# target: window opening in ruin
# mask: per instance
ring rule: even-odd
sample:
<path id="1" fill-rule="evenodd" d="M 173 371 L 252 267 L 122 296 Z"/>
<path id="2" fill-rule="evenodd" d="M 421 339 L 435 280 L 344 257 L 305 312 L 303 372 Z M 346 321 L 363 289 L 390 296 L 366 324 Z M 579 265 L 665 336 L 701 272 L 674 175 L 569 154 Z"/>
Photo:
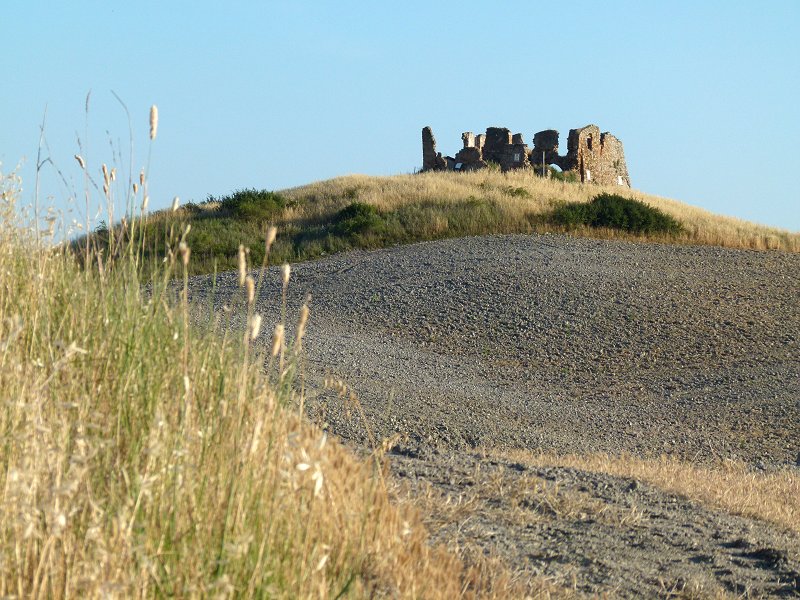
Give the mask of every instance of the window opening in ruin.
<path id="1" fill-rule="evenodd" d="M 515 162 L 519 162 L 520 160 L 520 153 L 514 153 L 514 159 L 513 159 Z"/>
<path id="2" fill-rule="evenodd" d="M 548 165 L 549 168 L 558 172 L 563 172 L 563 169 L 559 166 L 558 165 L 553 163 Z"/>
<path id="3" fill-rule="evenodd" d="M 456 163 L 454 167 L 455 170 L 461 170 L 462 166 L 462 163 L 458 162 L 460 163 Z"/>
<path id="4" fill-rule="evenodd" d="M 592 150 L 592 137 L 590 134 L 587 138 L 587 148 L 590 150 Z"/>

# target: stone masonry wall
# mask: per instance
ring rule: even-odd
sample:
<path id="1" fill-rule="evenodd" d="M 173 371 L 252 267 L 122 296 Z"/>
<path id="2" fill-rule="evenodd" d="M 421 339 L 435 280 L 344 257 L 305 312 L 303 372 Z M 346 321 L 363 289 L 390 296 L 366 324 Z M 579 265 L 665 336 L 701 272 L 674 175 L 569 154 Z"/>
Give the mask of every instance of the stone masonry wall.
<path id="1" fill-rule="evenodd" d="M 559 155 L 559 133 L 554 130 L 546 130 L 536 133 L 533 138 L 534 150 L 528 148 L 521 133 L 512 134 L 508 128 L 488 127 L 485 134 L 475 135 L 471 132 L 463 132 L 462 137 L 463 147 L 454 157 L 444 156 L 436 152 L 436 144 L 430 127 L 423 128 L 423 171 L 434 170 L 452 170 L 467 171 L 485 168 L 490 162 L 498 165 L 504 171 L 515 169 L 532 169 L 538 174 L 543 172 L 549 175 L 548 165 L 556 165 L 566 173 L 574 173 L 581 182 L 630 187 L 630 181 L 621 140 L 607 132 L 601 133 L 597 125 L 588 125 L 582 128 L 570 130 L 568 138 L 566 155 Z"/>

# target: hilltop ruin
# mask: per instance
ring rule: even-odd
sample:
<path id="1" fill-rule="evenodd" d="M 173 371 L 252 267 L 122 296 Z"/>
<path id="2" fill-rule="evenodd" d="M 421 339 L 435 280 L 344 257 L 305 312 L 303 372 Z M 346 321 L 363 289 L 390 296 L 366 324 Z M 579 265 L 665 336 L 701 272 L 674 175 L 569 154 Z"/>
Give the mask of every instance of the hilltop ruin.
<path id="1" fill-rule="evenodd" d="M 547 130 L 536 133 L 533 138 L 533 150 L 526 145 L 521 133 L 512 134 L 508 128 L 489 127 L 484 134 L 476 135 L 469 131 L 462 134 L 463 147 L 454 157 L 444 156 L 436 150 L 436 142 L 430 126 L 422 129 L 423 171 L 438 170 L 469 171 L 485 168 L 491 163 L 497 164 L 502 171 L 517 169 L 531 169 L 537 174 L 549 176 L 551 166 L 557 166 L 568 178 L 571 173 L 580 182 L 604 185 L 616 185 L 631 186 L 621 141 L 607 132 L 601 133 L 598 126 L 592 124 L 569 132 L 566 156 L 559 155 L 559 133 L 555 130 Z"/>

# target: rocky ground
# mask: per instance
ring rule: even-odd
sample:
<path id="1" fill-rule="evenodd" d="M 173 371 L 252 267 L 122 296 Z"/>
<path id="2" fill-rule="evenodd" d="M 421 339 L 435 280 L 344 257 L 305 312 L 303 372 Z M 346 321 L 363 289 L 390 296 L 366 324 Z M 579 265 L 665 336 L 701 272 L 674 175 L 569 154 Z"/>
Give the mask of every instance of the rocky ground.
<path id="1" fill-rule="evenodd" d="M 749 463 L 756 472 L 798 468 L 800 458 L 800 255 L 630 243 L 546 235 L 481 237 L 424 243 L 371 252 L 355 252 L 294 266 L 288 301 L 290 316 L 309 295 L 312 314 L 305 343 L 304 380 L 309 416 L 357 447 L 398 434 L 390 468 L 408 495 L 473 498 L 470 511 L 430 510 L 434 539 L 502 557 L 522 577 L 543 575 L 582 594 L 608 593 L 621 597 L 668 595 L 695 587 L 753 595 L 800 595 L 800 543 L 795 535 L 763 523 L 712 510 L 637 482 L 570 469 L 531 467 L 486 456 L 496 450 L 517 448 L 558 453 L 627 453 L 644 457 L 667 455 L 708 466 L 729 458 Z M 214 306 L 231 305 L 238 320 L 236 273 L 218 275 Z M 280 316 L 277 274 L 271 272 L 258 309 L 272 323 Z M 554 499 L 509 505 L 508 490 L 540 489 Z M 324 380 L 339 380 L 357 395 L 367 423 L 352 404 L 338 396 L 341 385 L 325 387 Z M 200 302 L 209 296 L 209 278 L 194 278 L 192 296 Z M 559 493 L 569 509 L 557 510 Z"/>

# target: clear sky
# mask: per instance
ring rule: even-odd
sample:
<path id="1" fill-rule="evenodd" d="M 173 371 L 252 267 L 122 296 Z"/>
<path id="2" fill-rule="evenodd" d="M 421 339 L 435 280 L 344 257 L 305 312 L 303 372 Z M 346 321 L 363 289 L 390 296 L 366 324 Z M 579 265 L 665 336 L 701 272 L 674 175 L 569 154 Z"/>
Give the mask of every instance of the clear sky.
<path id="1" fill-rule="evenodd" d="M 2 8 L 2 92 L 0 96 L 0 160 L 5 173 L 23 160 L 25 199 L 31 202 L 40 125 L 47 106 L 46 135 L 50 156 L 69 182 L 66 190 L 48 164 L 42 174 L 43 195 L 66 210 L 69 189 L 81 191 L 81 174 L 73 157 L 80 142 L 94 174 L 104 161 L 127 170 L 129 159 L 128 121 L 112 90 L 127 104 L 133 118 L 135 171 L 148 161 L 148 107 L 159 105 L 160 131 L 151 151 L 151 208 L 168 207 L 174 195 L 196 201 L 247 187 L 280 189 L 348 173 L 387 174 L 410 172 L 421 166 L 420 128 L 431 125 L 442 153 L 453 155 L 461 146 L 460 132 L 501 125 L 524 134 L 529 145 L 536 130 L 559 129 L 563 153 L 569 129 L 594 123 L 622 139 L 634 188 L 674 198 L 718 212 L 799 231 L 800 220 L 800 0 L 574 1 L 570 3 L 525 1 L 288 2 L 220 0 L 96 1 L 8 0 Z M 91 89 L 87 130 L 84 99 Z"/>

